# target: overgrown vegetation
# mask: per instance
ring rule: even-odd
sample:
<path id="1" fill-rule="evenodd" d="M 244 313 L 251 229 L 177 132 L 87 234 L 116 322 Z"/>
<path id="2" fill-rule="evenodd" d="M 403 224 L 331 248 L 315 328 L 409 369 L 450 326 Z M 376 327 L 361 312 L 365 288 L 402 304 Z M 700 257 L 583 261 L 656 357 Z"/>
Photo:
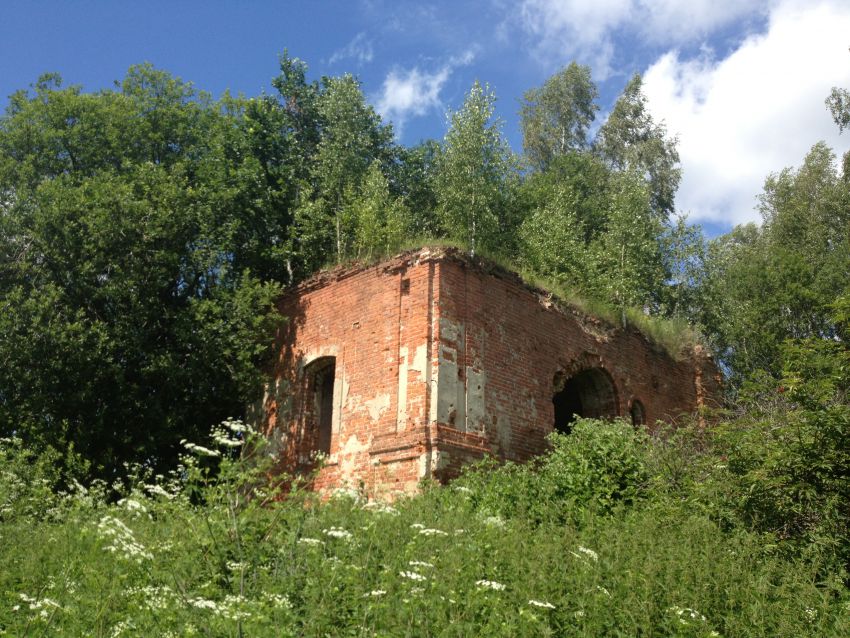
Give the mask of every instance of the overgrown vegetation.
<path id="1" fill-rule="evenodd" d="M 115 89 L 89 94 L 51 74 L 12 96 L 0 123 L 0 437 L 0 635 L 427 636 L 505 635 L 847 636 L 850 632 L 850 186 L 850 155 L 839 166 L 830 148 L 816 143 L 800 167 L 768 176 L 761 202 L 762 226 L 746 225 L 710 241 L 674 214 L 680 173 L 676 143 L 647 111 L 639 76 L 633 77 L 593 139 L 588 136 L 598 108 L 589 69 L 573 63 L 525 95 L 521 114 L 525 156 L 515 155 L 504 141 L 489 87 L 476 83 L 450 121 L 445 139 L 401 148 L 350 75 L 309 80 L 305 63 L 284 53 L 270 95 L 213 98 L 149 64 L 133 67 Z M 275 296 L 328 262 L 379 259 L 413 239 L 455 245 L 505 265 L 573 306 L 617 324 L 633 324 L 675 353 L 700 330 L 727 374 L 731 406 L 705 430 L 689 426 L 650 437 L 621 423 L 582 421 L 569 436 L 552 438 L 552 453 L 527 466 L 482 464 L 451 485 L 388 505 L 349 495 L 322 502 L 299 481 L 270 476 L 266 446 L 240 421 L 227 420 L 205 441 L 207 425 L 243 411 L 260 387 L 259 368 L 271 351 Z M 850 122 L 848 90 L 835 88 L 826 102 L 840 130 Z"/>
<path id="2" fill-rule="evenodd" d="M 162 477 L 138 467 L 128 469 L 126 481 L 111 485 L 99 481 L 57 493 L 50 462 L 37 463 L 17 439 L 0 442 L 2 543 L 0 547 L 0 632 L 12 636 L 65 634 L 110 637 L 152 635 L 258 636 L 548 636 L 666 635 L 685 636 L 845 636 L 850 623 L 850 593 L 845 585 L 850 547 L 845 497 L 850 409 L 835 411 L 830 394 L 803 384 L 794 389 L 796 405 L 762 405 L 760 429 L 733 420 L 710 431 L 688 428 L 654 439 L 622 422 L 581 420 L 569 436 L 554 435 L 551 452 L 532 465 L 475 466 L 450 486 L 426 486 L 423 494 L 394 502 L 366 501 L 359 492 L 342 490 L 324 503 L 299 480 L 277 488 L 268 482 L 266 444 L 239 421 L 224 422 L 204 446 L 189 443 L 181 467 Z M 787 438 L 802 421 L 808 430 L 821 430 L 827 420 L 835 434 L 820 440 L 806 435 L 789 448 Z M 776 430 L 767 446 L 761 439 L 768 430 Z M 812 457 L 823 459 L 817 468 L 807 467 Z M 812 361 L 794 352 L 795 362 Z"/>

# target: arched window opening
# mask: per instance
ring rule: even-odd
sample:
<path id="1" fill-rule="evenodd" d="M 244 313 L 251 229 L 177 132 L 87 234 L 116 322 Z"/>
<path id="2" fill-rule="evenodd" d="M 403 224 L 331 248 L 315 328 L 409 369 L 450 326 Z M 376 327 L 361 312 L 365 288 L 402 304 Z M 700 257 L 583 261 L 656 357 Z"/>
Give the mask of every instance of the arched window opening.
<path id="1" fill-rule="evenodd" d="M 307 369 L 308 396 L 312 395 L 312 405 L 310 405 L 310 417 L 307 424 L 307 436 L 313 441 L 312 449 L 325 455 L 330 454 L 334 401 L 335 357 L 323 357 L 311 363 Z"/>
<path id="2" fill-rule="evenodd" d="M 633 426 L 640 426 L 645 425 L 646 421 L 645 409 L 641 402 L 634 398 L 630 410 L 631 421 Z"/>
<path id="3" fill-rule="evenodd" d="M 572 423 L 578 418 L 607 418 L 617 416 L 617 401 L 615 387 L 608 373 L 601 368 L 592 368 L 580 372 L 568 378 L 562 373 L 556 374 L 554 381 L 554 426 L 556 431 L 566 434 L 571 433 Z"/>

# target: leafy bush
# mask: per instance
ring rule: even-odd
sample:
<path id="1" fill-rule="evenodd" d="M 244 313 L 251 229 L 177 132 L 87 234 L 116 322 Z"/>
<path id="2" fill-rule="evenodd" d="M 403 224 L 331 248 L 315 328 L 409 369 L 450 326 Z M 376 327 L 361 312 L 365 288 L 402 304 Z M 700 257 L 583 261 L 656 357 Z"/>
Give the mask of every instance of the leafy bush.
<path id="1" fill-rule="evenodd" d="M 618 506 L 631 505 L 646 495 L 648 486 L 646 436 L 622 420 L 609 421 L 581 419 L 573 424 L 572 432 L 568 435 L 553 433 L 549 438 L 551 449 L 548 454 L 527 465 L 508 464 L 494 472 L 494 461 L 486 461 L 473 468 L 458 484 L 476 488 L 476 507 L 483 511 L 509 517 L 522 516 L 534 521 L 578 522 L 587 514 L 608 515 Z"/>

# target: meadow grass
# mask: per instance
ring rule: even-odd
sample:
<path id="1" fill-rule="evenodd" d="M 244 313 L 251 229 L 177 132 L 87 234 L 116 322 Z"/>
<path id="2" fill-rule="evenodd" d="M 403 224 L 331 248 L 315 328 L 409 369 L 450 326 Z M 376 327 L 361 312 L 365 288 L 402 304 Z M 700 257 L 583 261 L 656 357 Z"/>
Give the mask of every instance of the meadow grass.
<path id="1" fill-rule="evenodd" d="M 138 469 L 119 485 L 76 486 L 61 495 L 46 492 L 7 442 L 0 452 L 5 467 L 0 481 L 7 496 L 0 510 L 0 634 L 12 636 L 386 636 L 846 636 L 850 621 L 850 597 L 841 583 L 825 580 L 818 562 L 785 559 L 764 536 L 720 525 L 685 498 L 666 496 L 652 486 L 651 466 L 631 467 L 642 446 L 629 445 L 605 489 L 576 488 L 577 461 L 603 449 L 627 425 L 616 424 L 596 438 L 555 441 L 554 455 L 535 466 L 475 469 L 451 486 L 426 486 L 422 494 L 389 504 L 367 501 L 350 493 L 324 500 L 294 484 L 281 494 L 260 479 L 264 471 L 258 463 L 200 452 L 170 477 L 150 477 Z M 517 498 L 541 500 L 543 515 L 528 515 L 530 509 L 517 507 Z"/>

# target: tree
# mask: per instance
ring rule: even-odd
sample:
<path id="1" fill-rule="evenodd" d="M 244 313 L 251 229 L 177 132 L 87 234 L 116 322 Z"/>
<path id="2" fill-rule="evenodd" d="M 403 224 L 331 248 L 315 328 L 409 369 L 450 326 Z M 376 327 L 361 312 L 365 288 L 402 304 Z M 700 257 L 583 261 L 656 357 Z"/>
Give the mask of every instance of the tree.
<path id="1" fill-rule="evenodd" d="M 641 177 L 632 173 L 616 174 L 611 181 L 606 228 L 588 247 L 597 265 L 593 285 L 597 292 L 596 296 L 622 309 L 631 306 L 637 306 L 649 310 L 657 297 L 659 285 L 665 280 L 659 239 L 662 229 L 661 224 L 652 218 L 649 191 Z"/>
<path id="2" fill-rule="evenodd" d="M 259 280 L 247 267 L 268 251 L 262 240 L 265 224 L 258 224 L 252 236 L 240 219 L 246 191 L 240 180 L 254 181 L 263 175 L 260 161 L 244 161 L 233 174 L 227 154 L 234 148 L 249 148 L 241 118 L 168 74 L 145 65 L 132 68 L 117 90 L 85 95 L 78 87 L 63 88 L 57 76 L 43 78 L 32 93 L 16 93 L 0 123 L 0 231 L 0 433 L 23 436 L 31 446 L 77 450 L 91 465 L 93 473 L 112 477 L 123 462 L 133 460 L 164 468 L 174 463 L 179 438 L 196 437 L 222 418 L 240 414 L 259 388 L 257 365 L 270 347 L 268 335 L 278 317 L 272 304 L 279 286 Z M 257 205 L 257 220 L 269 209 L 262 202 Z"/>
<path id="3" fill-rule="evenodd" d="M 524 101 L 520 110 L 520 124 L 523 135 L 523 147 L 530 162 L 537 170 L 545 170 L 554 159 L 571 151 L 585 149 L 588 145 L 587 134 L 598 107 L 594 102 L 598 97 L 598 91 L 591 78 L 590 67 L 572 63 L 548 79 L 542 87 L 531 89 L 524 94 Z"/>
<path id="4" fill-rule="evenodd" d="M 832 319 L 832 304 L 837 297 L 847 292 L 850 272 L 850 189 L 837 172 L 833 152 L 822 143 L 814 146 L 798 170 L 787 169 L 766 179 L 760 206 L 764 222 L 761 228 L 754 226 L 739 227 L 710 243 L 705 276 L 699 292 L 702 299 L 701 322 L 731 374 L 733 383 L 738 384 L 752 372 L 761 369 L 777 377 L 781 372 L 781 349 L 786 339 L 834 339 L 838 336 L 836 324 Z"/>
<path id="5" fill-rule="evenodd" d="M 850 127 L 850 91 L 834 86 L 825 101 L 830 112 L 841 133 L 846 128 Z"/>
<path id="6" fill-rule="evenodd" d="M 351 199 L 349 216 L 354 228 L 354 257 L 370 259 L 375 255 L 385 255 L 401 246 L 408 234 L 409 222 L 409 214 L 405 205 L 401 198 L 393 198 L 390 192 L 388 180 L 384 177 L 379 162 L 375 160 L 369 168 L 360 193 Z"/>
<path id="7" fill-rule="evenodd" d="M 508 214 L 508 204 L 511 194 L 512 181 L 515 177 L 515 161 L 507 143 L 501 134 L 501 122 L 492 120 L 494 111 L 495 95 L 476 81 L 469 92 L 461 109 L 450 115 L 450 127 L 437 160 L 434 181 L 437 203 L 437 216 L 445 234 L 466 244 L 474 251 L 478 248 L 498 249 L 502 232 L 507 231 L 511 221 Z"/>
<path id="8" fill-rule="evenodd" d="M 674 200 L 681 176 L 676 140 L 668 138 L 664 124 L 656 124 L 647 109 L 646 98 L 643 93 L 641 76 L 637 73 L 631 79 L 620 96 L 607 120 L 602 126 L 594 142 L 594 151 L 617 171 L 632 171 L 642 175 L 649 184 L 652 208 L 656 217 L 665 221 L 674 209 Z"/>
<path id="9" fill-rule="evenodd" d="M 393 134 L 390 126 L 384 126 L 372 107 L 366 103 L 358 82 L 353 76 L 347 75 L 340 78 L 323 78 L 321 90 L 317 98 L 317 110 L 320 128 L 320 133 L 310 170 L 310 188 L 303 191 L 300 204 L 299 224 L 310 231 L 302 240 L 302 251 L 309 252 L 308 262 L 315 267 L 320 265 L 327 254 L 334 254 L 338 262 L 349 255 L 354 237 L 353 221 L 349 216 L 351 199 L 360 189 L 370 165 L 376 160 L 383 164 L 389 164 L 394 156 Z"/>
<path id="10" fill-rule="evenodd" d="M 585 239 L 585 229 L 581 216 L 576 212 L 581 206 L 577 192 L 567 187 L 561 187 L 549 201 L 532 212 L 524 221 L 519 230 L 521 263 L 528 269 L 577 292 L 587 294 L 590 282 L 595 278 L 595 265 L 590 256 Z"/>

